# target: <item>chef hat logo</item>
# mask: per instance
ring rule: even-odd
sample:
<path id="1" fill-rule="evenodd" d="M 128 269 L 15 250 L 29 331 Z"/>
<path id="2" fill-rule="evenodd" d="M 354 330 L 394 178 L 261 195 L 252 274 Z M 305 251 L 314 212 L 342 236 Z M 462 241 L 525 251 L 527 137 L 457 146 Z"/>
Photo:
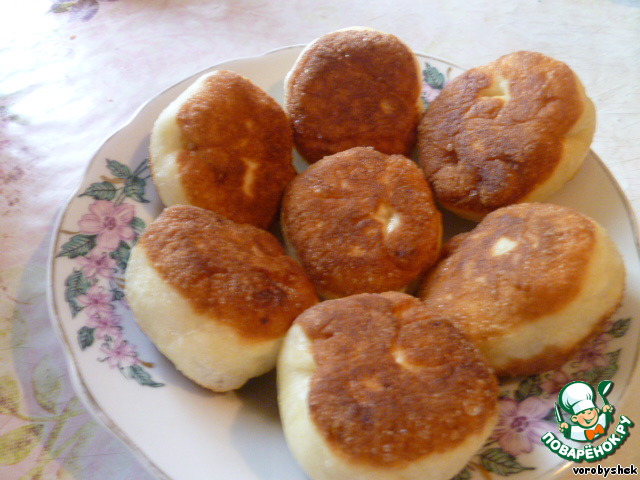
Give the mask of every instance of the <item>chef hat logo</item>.
<path id="1" fill-rule="evenodd" d="M 563 387 L 559 394 L 560 404 L 565 411 L 573 415 L 576 415 L 585 410 L 589 409 L 596 408 L 595 401 L 596 398 L 594 388 L 583 382 L 576 381 L 568 384 Z"/>

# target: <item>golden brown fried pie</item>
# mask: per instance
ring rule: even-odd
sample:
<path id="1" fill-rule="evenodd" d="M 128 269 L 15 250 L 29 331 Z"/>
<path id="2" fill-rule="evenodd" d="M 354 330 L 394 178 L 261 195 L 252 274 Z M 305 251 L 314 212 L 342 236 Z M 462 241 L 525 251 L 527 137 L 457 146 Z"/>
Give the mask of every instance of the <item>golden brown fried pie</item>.
<path id="1" fill-rule="evenodd" d="M 440 204 L 466 218 L 478 220 L 491 211 L 513 203 L 545 200 L 576 173 L 587 153 L 595 130 L 595 109 L 578 78 L 566 64 L 539 53 L 521 51 L 504 56 L 485 66 L 470 69 L 447 84 L 425 113 L 419 125 L 418 142 L 419 160 Z"/>
<path id="2" fill-rule="evenodd" d="M 282 338 L 297 315 L 317 301 L 313 286 L 297 262 L 287 256 L 275 237 L 265 231 L 247 224 L 237 224 L 213 212 L 194 206 L 176 205 L 167 208 L 148 228 L 132 251 L 126 274 L 127 299 L 139 326 L 158 348 L 187 376 L 201 385 L 216 391 L 225 391 L 240 387 L 249 379 L 273 368 Z"/>
<path id="3" fill-rule="evenodd" d="M 412 161 L 401 155 L 387 155 L 366 147 L 358 147 L 324 158 L 296 177 L 287 188 L 282 204 L 281 223 L 284 236 L 290 251 L 300 262 L 323 298 L 334 298 L 362 292 L 384 292 L 390 290 L 411 290 L 412 284 L 438 259 L 442 234 L 441 216 L 434 203 L 432 192 L 421 171 Z"/>
<path id="4" fill-rule="evenodd" d="M 238 223 L 247 223 L 266 229 L 276 217 L 284 187 L 296 174 L 292 161 L 292 133 L 288 118 L 280 105 L 265 92 L 246 78 L 234 72 L 219 70 L 203 75 L 161 113 L 153 128 L 150 149 L 150 162 L 153 180 L 164 205 L 189 204 L 212 210 Z"/>
<path id="5" fill-rule="evenodd" d="M 502 208 L 491 213 L 472 231 L 454 238 L 445 249 L 447 256 L 428 274 L 419 295 L 435 313 L 449 320 L 476 343 L 500 376 L 514 376 L 538 373 L 561 366 L 590 338 L 601 331 L 605 321 L 618 307 L 624 291 L 625 275 L 623 263 L 615 245 L 603 228 L 590 218 L 568 207 L 539 203 L 525 203 Z"/>
<path id="6" fill-rule="evenodd" d="M 279 402 L 286 439 L 294 455 L 308 475 L 315 480 L 328 480 L 337 478 L 378 479 L 448 479 L 460 470 L 490 434 L 497 417 L 498 384 L 495 375 L 475 346 L 446 320 L 433 320 L 428 309 L 416 298 L 396 291 L 380 294 L 362 294 L 323 302 L 309 309 L 296 319 L 286 338 L 278 363 Z"/>
<path id="7" fill-rule="evenodd" d="M 310 163 L 332 154 L 358 146 L 371 146 L 383 153 L 409 155 L 414 145 L 416 126 L 423 108 L 420 98 L 422 83 L 420 68 L 416 57 L 408 46 L 393 35 L 369 28 L 351 27 L 321 36 L 304 49 L 285 80 L 285 107 L 291 118 L 296 149 Z"/>

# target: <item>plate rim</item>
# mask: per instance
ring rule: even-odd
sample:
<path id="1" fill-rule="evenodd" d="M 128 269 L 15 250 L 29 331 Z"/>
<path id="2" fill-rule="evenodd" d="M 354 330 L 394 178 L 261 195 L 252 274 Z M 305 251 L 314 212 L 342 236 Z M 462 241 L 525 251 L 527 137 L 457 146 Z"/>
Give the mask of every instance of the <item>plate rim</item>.
<path id="1" fill-rule="evenodd" d="M 73 201 L 77 196 L 94 164 L 99 160 L 98 156 L 105 146 L 137 120 L 146 109 L 158 98 L 179 85 L 202 75 L 230 62 L 258 59 L 289 50 L 301 50 L 309 44 L 292 44 L 268 50 L 260 54 L 228 58 L 187 76 L 153 94 L 138 106 L 130 116 L 101 141 L 87 162 L 76 186 L 59 208 L 54 218 L 48 249 L 46 271 L 46 298 L 49 321 L 61 345 L 74 391 L 94 418 L 115 437 L 127 447 L 134 457 L 151 474 L 160 480 L 175 480 L 145 454 L 100 406 L 98 401 L 90 391 L 84 379 L 68 337 L 62 326 L 62 316 L 55 298 L 53 278 L 57 246 L 63 222 Z M 640 233 L 637 215 L 623 188 L 605 162 L 590 148 L 587 155 L 592 155 L 595 162 L 607 177 L 620 199 L 627 217 L 632 234 L 635 252 L 640 262 Z M 470 68 L 440 57 L 414 50 L 414 54 L 420 58 L 434 60 L 464 71 Z M 562 465 L 547 471 L 556 477 L 574 463 L 565 461 Z M 620 398 L 619 403 L 625 403 L 631 393 L 628 387 Z M 635 374 L 640 375 L 640 369 L 633 368 L 629 375 L 629 384 L 633 379 Z M 634 360 L 637 367 L 640 351 L 640 346 L 635 353 Z"/>

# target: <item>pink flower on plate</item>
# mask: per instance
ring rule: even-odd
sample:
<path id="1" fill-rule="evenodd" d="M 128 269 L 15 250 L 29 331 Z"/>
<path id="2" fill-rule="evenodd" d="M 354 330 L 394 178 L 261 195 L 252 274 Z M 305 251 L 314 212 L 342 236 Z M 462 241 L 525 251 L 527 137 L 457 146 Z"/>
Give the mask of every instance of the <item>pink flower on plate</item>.
<path id="1" fill-rule="evenodd" d="M 552 429 L 553 425 L 543 419 L 548 413 L 550 408 L 549 404 L 537 397 L 529 397 L 519 403 L 509 398 L 499 400 L 499 418 L 498 423 L 491 437 L 496 439 L 503 450 L 512 455 L 516 456 L 522 453 L 531 453 L 534 443 L 541 443 L 540 437 Z"/>
<path id="2" fill-rule="evenodd" d="M 107 315 L 111 314 L 113 310 L 113 306 L 111 305 L 112 297 L 110 293 L 104 291 L 104 287 L 97 285 L 93 285 L 88 289 L 87 293 L 79 296 L 77 298 L 78 303 L 84 307 L 86 313 L 90 316 L 103 314 Z"/>
<path id="3" fill-rule="evenodd" d="M 120 339 L 122 335 L 122 327 L 120 326 L 121 316 L 113 314 L 99 314 L 95 314 L 90 316 L 87 322 L 87 326 L 93 328 L 95 331 L 95 337 L 99 339 L 111 338 L 112 339 Z"/>
<path id="4" fill-rule="evenodd" d="M 97 246 L 107 250 L 114 250 L 118 247 L 120 240 L 130 241 L 135 238 L 135 233 L 130 224 L 134 216 L 135 209 L 133 205 L 124 203 L 117 205 L 111 202 L 104 200 L 97 200 L 89 206 L 90 213 L 83 215 L 78 223 L 83 234 L 97 235 Z"/>
<path id="5" fill-rule="evenodd" d="M 112 279 L 115 273 L 117 264 L 115 260 L 109 256 L 106 252 L 97 253 L 92 251 L 87 257 L 80 256 L 76 258 L 81 265 L 81 269 L 87 278 L 93 278 L 96 276 L 101 276 L 107 279 Z"/>
<path id="6" fill-rule="evenodd" d="M 575 365 L 577 365 L 580 371 L 590 370 L 594 368 L 602 368 L 607 366 L 610 360 L 607 355 L 608 345 L 613 337 L 607 333 L 602 333 L 584 346 L 578 353 L 575 358 Z"/>
<path id="7" fill-rule="evenodd" d="M 136 346 L 129 344 L 126 340 L 118 339 L 111 343 L 104 343 L 100 349 L 106 356 L 102 361 L 106 360 L 110 368 L 116 368 L 123 369 L 138 364 L 139 362 L 136 351 Z"/>
<path id="8" fill-rule="evenodd" d="M 423 84 L 423 95 L 425 100 L 429 103 L 430 103 L 440 94 L 441 90 L 433 87 L 432 86 L 425 82 Z"/>
<path id="9" fill-rule="evenodd" d="M 550 395 L 557 394 L 562 388 L 565 385 L 571 381 L 570 377 L 562 370 L 557 370 L 548 372 L 542 377 L 541 385 L 542 391 Z"/>

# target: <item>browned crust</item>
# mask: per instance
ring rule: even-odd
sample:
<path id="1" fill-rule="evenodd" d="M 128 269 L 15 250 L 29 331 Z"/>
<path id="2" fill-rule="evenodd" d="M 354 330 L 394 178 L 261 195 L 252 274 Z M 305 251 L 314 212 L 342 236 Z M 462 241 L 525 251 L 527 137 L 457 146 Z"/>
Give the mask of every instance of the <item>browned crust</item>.
<path id="1" fill-rule="evenodd" d="M 491 213 L 473 230 L 454 239 L 446 249 L 448 255 L 428 274 L 420 291 L 420 297 L 444 315 L 476 342 L 484 342 L 504 335 L 519 325 L 535 322 L 540 317 L 560 310 L 575 299 L 583 287 L 588 265 L 597 240 L 596 226 L 592 220 L 569 207 L 539 203 L 524 203 L 502 208 Z M 494 255 L 495 245 L 503 239 L 518 243 L 513 249 L 502 255 Z"/>
<path id="2" fill-rule="evenodd" d="M 436 452 L 445 452 L 454 448 L 470 436 L 479 434 L 494 415 L 497 407 L 498 385 L 495 375 L 477 349 L 446 320 L 434 321 L 425 306 L 414 297 L 395 292 L 380 294 L 364 294 L 324 302 L 305 312 L 297 320 L 312 343 L 312 352 L 317 368 L 311 381 L 309 403 L 312 420 L 335 453 L 352 461 L 383 467 L 401 466 Z M 402 351 L 407 367 L 399 364 L 393 357 Z"/>
<path id="3" fill-rule="evenodd" d="M 271 224 L 277 213 L 284 188 L 296 173 L 292 163 L 293 138 L 288 117 L 276 101 L 249 80 L 236 73 L 228 71 L 220 71 L 206 80 L 203 87 L 182 106 L 177 116 L 177 121 L 183 137 L 184 147 L 177 159 L 182 183 L 191 204 L 212 210 L 232 220 L 265 228 Z M 254 176 L 249 195 L 243 189 L 246 173 Z M 252 172 L 246 161 L 256 165 Z"/>
<path id="4" fill-rule="evenodd" d="M 441 216 L 435 205 L 431 190 L 419 168 L 404 156 L 383 154 L 371 148 L 357 147 L 347 151 L 326 157 L 295 178 L 288 187 L 283 200 L 281 222 L 286 237 L 296 255 L 322 296 L 334 297 L 366 292 L 379 292 L 402 289 L 424 273 L 438 259 L 442 232 Z M 394 215 L 401 220 L 396 228 L 387 233 L 384 220 Z"/>
<path id="5" fill-rule="evenodd" d="M 325 156 L 358 146 L 372 146 L 383 153 L 409 155 L 415 142 L 415 131 L 421 112 L 419 101 L 422 87 L 416 57 L 408 47 L 393 35 L 369 29 L 347 29 L 323 35 L 303 51 L 290 73 L 286 95 L 286 108 L 292 120 L 295 144 L 300 154 L 309 162 L 314 162 Z"/>
<path id="6" fill-rule="evenodd" d="M 313 286 L 297 262 L 287 256 L 277 240 L 268 232 L 246 224 L 237 224 L 213 212 L 192 206 L 176 205 L 165 209 L 139 239 L 139 244 L 163 279 L 186 299 L 196 311 L 233 328 L 245 339 L 264 340 L 282 337 L 298 314 L 318 301 Z"/>
<path id="7" fill-rule="evenodd" d="M 418 127 L 418 142 L 419 160 L 433 188 L 437 199 L 443 206 L 481 216 L 495 209 L 518 201 L 549 178 L 562 158 L 564 137 L 580 118 L 584 108 L 576 77 L 568 65 L 538 53 L 521 51 L 504 56 L 485 66 L 471 69 L 447 84 L 440 94 L 429 106 Z M 507 79 L 511 98 L 507 102 L 496 96 L 484 95 L 483 91 L 502 78 Z"/>

